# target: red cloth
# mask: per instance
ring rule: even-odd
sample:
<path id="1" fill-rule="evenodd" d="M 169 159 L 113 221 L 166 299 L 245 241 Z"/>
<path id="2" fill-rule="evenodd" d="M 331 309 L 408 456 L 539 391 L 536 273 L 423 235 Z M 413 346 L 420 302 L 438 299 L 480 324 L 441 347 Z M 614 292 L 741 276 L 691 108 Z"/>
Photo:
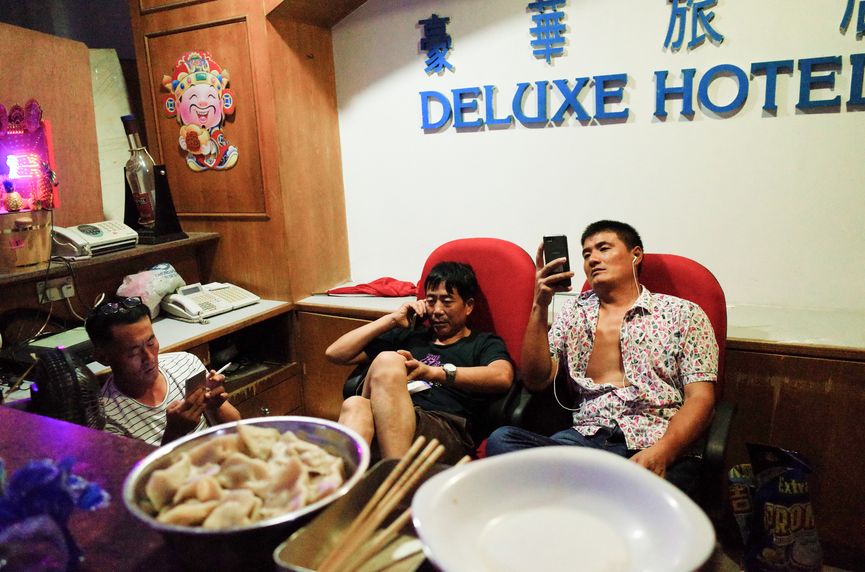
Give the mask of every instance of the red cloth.
<path id="1" fill-rule="evenodd" d="M 416 285 L 410 282 L 402 281 L 389 277 L 383 277 L 364 284 L 335 288 L 326 291 L 328 295 L 362 295 L 392 297 L 413 296 L 416 292 Z"/>

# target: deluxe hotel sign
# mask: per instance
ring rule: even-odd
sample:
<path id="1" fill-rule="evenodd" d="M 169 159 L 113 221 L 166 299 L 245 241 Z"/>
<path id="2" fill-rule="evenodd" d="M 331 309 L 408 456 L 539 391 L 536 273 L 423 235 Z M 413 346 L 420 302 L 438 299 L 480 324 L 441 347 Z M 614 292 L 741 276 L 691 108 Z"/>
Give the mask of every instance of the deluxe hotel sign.
<path id="1" fill-rule="evenodd" d="M 763 109 L 771 112 L 777 110 L 776 93 L 779 81 L 789 81 L 786 76 L 795 76 L 791 79 L 798 84 L 798 100 L 795 107 L 803 111 L 840 109 L 843 100 L 849 108 L 865 107 L 863 91 L 863 71 L 865 67 L 865 52 L 844 57 L 829 56 L 792 60 L 778 60 L 751 63 L 750 77 L 764 76 L 765 88 L 758 91 L 752 84 L 748 71 L 731 64 L 719 64 L 700 74 L 696 68 L 682 69 L 677 80 L 671 79 L 668 70 L 655 71 L 654 117 L 663 118 L 668 115 L 668 108 L 677 105 L 684 116 L 694 117 L 697 101 L 699 109 L 729 118 L 743 107 L 750 97 L 759 97 Z M 456 129 L 508 125 L 516 121 L 526 125 L 561 123 L 569 113 L 582 122 L 591 121 L 627 120 L 630 108 L 620 106 L 628 91 L 628 76 L 625 72 L 597 76 L 518 83 L 503 89 L 493 85 L 475 86 L 453 89 L 448 92 L 420 91 L 422 130 L 440 130 L 449 124 Z M 716 80 L 730 78 L 736 82 L 735 96 L 726 102 L 713 99 L 710 88 Z M 827 97 L 824 90 L 834 88 L 837 73 L 850 75 L 850 89 L 843 99 L 840 94 Z M 549 104 L 551 90 L 562 101 L 555 109 Z M 511 112 L 501 111 L 503 105 L 507 106 Z"/>
<path id="2" fill-rule="evenodd" d="M 733 117 L 751 98 L 758 97 L 764 111 L 777 111 L 776 94 L 779 82 L 792 82 L 798 89 L 797 110 L 840 110 L 843 96 L 834 93 L 836 74 L 850 74 L 850 87 L 844 98 L 849 110 L 864 110 L 863 73 L 865 53 L 844 57 L 835 55 L 806 58 L 755 62 L 745 69 L 734 64 L 720 64 L 699 73 L 696 68 L 684 68 L 671 75 L 669 70 L 654 71 L 654 116 L 663 120 L 675 104 L 683 116 L 693 118 L 698 110 L 724 118 Z M 626 121 L 631 111 L 621 102 L 629 100 L 627 72 L 601 75 L 517 83 L 509 86 L 477 85 L 442 91 L 420 91 L 421 128 L 428 131 L 441 131 L 449 127 L 475 130 L 484 126 L 507 126 L 517 122 L 526 125 L 562 124 L 569 114 L 582 123 Z M 683 46 L 689 52 L 705 45 L 707 39 L 718 48 L 725 38 L 713 25 L 718 0 L 666 0 L 671 10 L 663 47 L 677 53 Z M 535 57 L 548 63 L 563 56 L 567 31 L 565 9 L 568 0 L 536 0 L 527 5 L 533 23 L 529 31 L 534 38 L 530 43 Z M 453 45 L 446 28 L 451 19 L 432 14 L 430 18 L 418 21 L 425 34 L 419 45 L 426 51 L 425 71 L 428 75 L 454 73 L 455 69 L 448 57 Z M 840 25 L 840 33 L 845 35 L 853 20 L 854 0 L 848 0 Z M 719 96 L 711 87 L 716 81 L 735 82 L 734 96 Z M 856 19 L 856 38 L 865 36 L 865 1 L 861 1 Z M 751 85 L 755 77 L 764 77 L 764 89 Z M 832 17 L 825 9 L 818 15 Z M 690 32 L 690 41 L 685 42 L 686 32 Z"/>

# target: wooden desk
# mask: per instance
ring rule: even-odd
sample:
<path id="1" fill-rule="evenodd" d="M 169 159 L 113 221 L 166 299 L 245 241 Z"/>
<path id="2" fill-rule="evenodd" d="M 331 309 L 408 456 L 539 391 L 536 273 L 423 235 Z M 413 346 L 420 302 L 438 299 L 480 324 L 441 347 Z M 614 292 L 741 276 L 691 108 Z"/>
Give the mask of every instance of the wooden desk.
<path id="1" fill-rule="evenodd" d="M 125 438 L 5 407 L 0 407 L 0 458 L 5 459 L 8 475 L 30 460 L 45 458 L 57 460 L 70 456 L 77 459 L 73 471 L 88 480 L 97 483 L 111 495 L 111 502 L 107 508 L 92 512 L 76 511 L 70 521 L 70 530 L 84 552 L 85 560 L 81 570 L 97 572 L 113 570 L 139 571 L 168 569 L 169 559 L 160 535 L 132 517 L 122 502 L 122 486 L 124 479 L 135 463 L 156 448 L 143 442 Z"/>

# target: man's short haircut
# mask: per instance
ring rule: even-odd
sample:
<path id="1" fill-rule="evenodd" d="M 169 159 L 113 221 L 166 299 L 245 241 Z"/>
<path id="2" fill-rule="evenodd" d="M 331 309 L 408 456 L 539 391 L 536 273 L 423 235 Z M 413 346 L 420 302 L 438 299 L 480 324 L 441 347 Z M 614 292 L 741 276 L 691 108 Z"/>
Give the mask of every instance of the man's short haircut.
<path id="1" fill-rule="evenodd" d="M 587 226 L 582 235 L 580 245 L 584 244 L 586 239 L 601 232 L 607 231 L 614 232 L 618 237 L 626 246 L 630 250 L 638 246 L 642 249 L 643 245 L 642 240 L 638 232 L 631 225 L 617 221 L 607 220 L 600 220 Z"/>
<path id="2" fill-rule="evenodd" d="M 445 289 L 449 294 L 453 294 L 454 288 L 458 292 L 461 298 L 465 301 L 476 297 L 478 290 L 478 284 L 474 271 L 470 265 L 462 263 L 449 261 L 436 264 L 429 272 L 424 283 L 424 291 L 434 288 L 440 284 L 444 284 Z"/>
<path id="3" fill-rule="evenodd" d="M 150 320 L 150 312 L 148 306 L 143 303 L 128 307 L 123 303 L 128 298 L 114 297 L 105 300 L 90 311 L 85 322 L 85 329 L 94 345 L 103 347 L 113 341 L 111 328 L 117 325 L 136 323 L 146 316 Z"/>

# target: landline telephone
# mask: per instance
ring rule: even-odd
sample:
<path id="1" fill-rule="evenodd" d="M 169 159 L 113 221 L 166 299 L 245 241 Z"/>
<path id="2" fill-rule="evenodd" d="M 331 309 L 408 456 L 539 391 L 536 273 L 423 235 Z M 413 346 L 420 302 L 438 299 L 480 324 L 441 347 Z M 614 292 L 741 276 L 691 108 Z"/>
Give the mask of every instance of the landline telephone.
<path id="1" fill-rule="evenodd" d="M 112 220 L 78 225 L 66 228 L 58 227 L 53 228 L 52 254 L 57 256 L 77 258 L 83 258 L 134 247 L 137 245 L 139 237 L 136 231 L 119 221 Z"/>
<path id="2" fill-rule="evenodd" d="M 260 297 L 240 287 L 226 283 L 213 282 L 205 285 L 199 283 L 183 286 L 177 289 L 176 293 L 167 295 L 161 302 L 160 306 L 166 312 L 183 320 L 190 321 L 197 321 L 253 304 L 260 301 Z"/>

